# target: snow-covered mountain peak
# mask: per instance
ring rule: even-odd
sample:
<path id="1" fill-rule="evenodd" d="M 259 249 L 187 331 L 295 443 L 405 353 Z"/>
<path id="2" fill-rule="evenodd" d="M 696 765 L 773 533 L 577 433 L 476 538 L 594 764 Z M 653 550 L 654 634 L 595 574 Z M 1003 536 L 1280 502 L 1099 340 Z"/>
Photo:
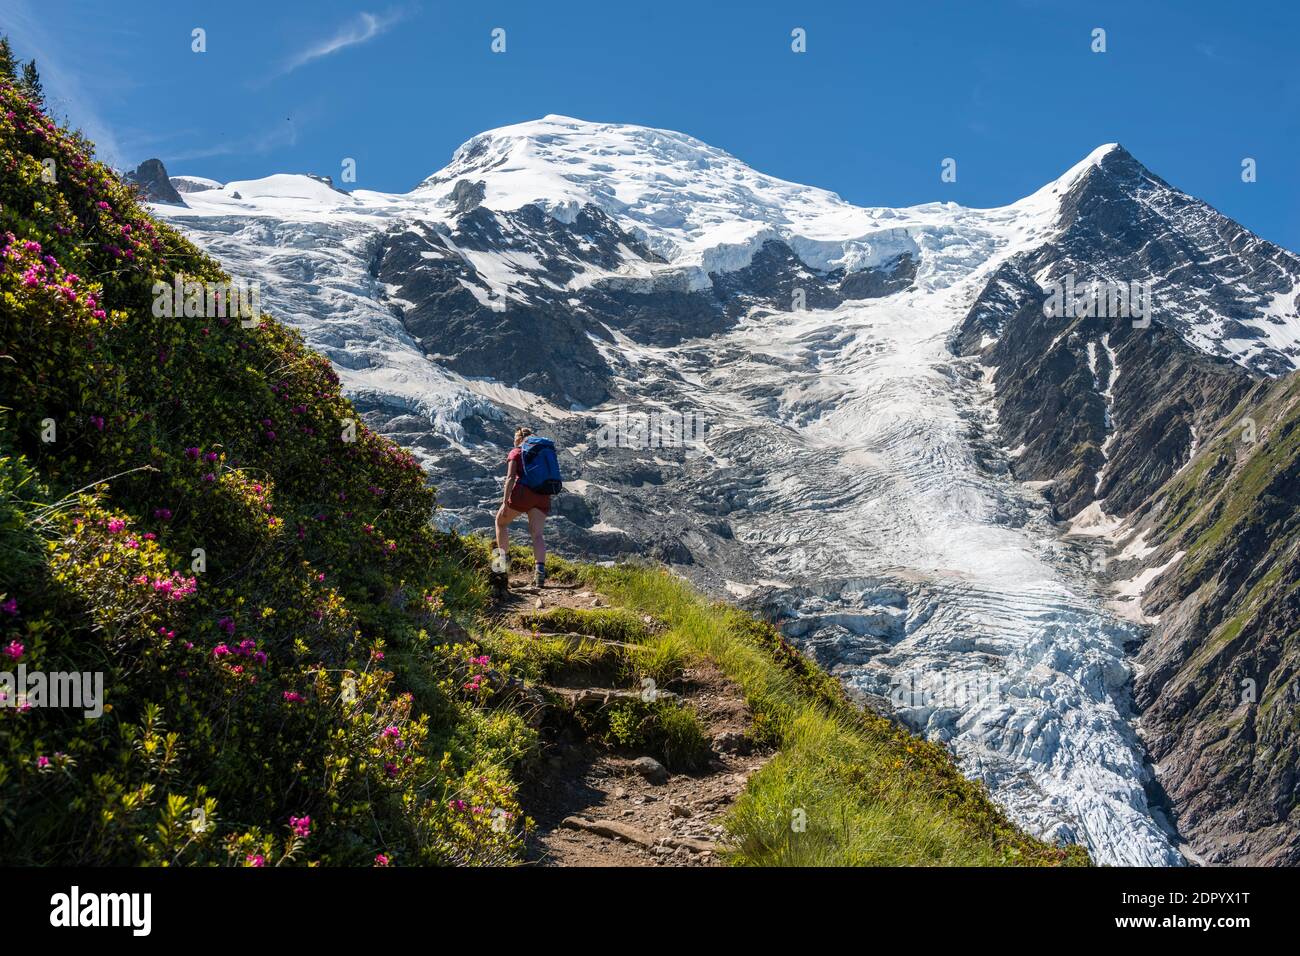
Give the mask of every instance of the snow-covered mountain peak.
<path id="1" fill-rule="evenodd" d="M 1261 374 L 1278 375 L 1300 368 L 1300 257 L 1256 236 L 1199 199 L 1181 191 L 1151 171 L 1117 143 L 1100 147 L 1060 178 L 1012 207 L 1050 217 L 1052 227 L 1039 247 L 1031 273 L 1039 283 L 1069 277 L 1149 288 L 1153 320 L 1177 330 L 1187 343 L 1208 354 L 1228 358 Z"/>
<path id="2" fill-rule="evenodd" d="M 1119 143 L 1108 143 L 1099 146 L 1056 178 L 1048 182 L 1029 195 L 1005 207 L 1019 215 L 1039 218 L 1055 224 L 1064 198 L 1093 172 L 1124 158 L 1140 166 Z"/>
<path id="3" fill-rule="evenodd" d="M 484 206 L 500 211 L 537 203 L 559 219 L 570 219 L 583 205 L 592 204 L 640 236 L 657 253 L 680 265 L 698 264 L 716 247 L 746 242 L 774 231 L 820 240 L 860 237 L 877 229 L 877 211 L 853 206 L 831 191 L 784 181 L 758 172 L 734 156 L 682 133 L 627 124 L 595 123 L 554 115 L 485 132 L 458 148 L 449 165 L 423 182 L 412 194 L 443 199 L 460 179 L 485 182 Z"/>

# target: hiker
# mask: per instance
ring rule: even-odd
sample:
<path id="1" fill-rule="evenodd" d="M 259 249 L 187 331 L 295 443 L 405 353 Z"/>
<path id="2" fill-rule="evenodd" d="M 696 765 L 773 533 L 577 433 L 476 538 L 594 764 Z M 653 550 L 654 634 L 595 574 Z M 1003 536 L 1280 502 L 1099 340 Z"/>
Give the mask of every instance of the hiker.
<path id="1" fill-rule="evenodd" d="M 549 439 L 534 435 L 530 429 L 522 426 L 514 434 L 514 446 L 507 456 L 507 473 L 502 504 L 496 516 L 496 544 L 504 559 L 508 554 L 508 524 L 523 513 L 527 515 L 535 563 L 534 583 L 539 588 L 544 586 L 546 575 L 543 530 L 545 519 L 549 513 L 551 495 L 562 490 L 554 443 Z"/>

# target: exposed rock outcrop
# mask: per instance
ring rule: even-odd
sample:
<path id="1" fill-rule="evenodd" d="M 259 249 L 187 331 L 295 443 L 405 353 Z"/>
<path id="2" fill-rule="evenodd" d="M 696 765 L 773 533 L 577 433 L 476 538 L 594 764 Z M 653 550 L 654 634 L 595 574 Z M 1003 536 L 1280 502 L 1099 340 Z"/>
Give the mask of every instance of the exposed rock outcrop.
<path id="1" fill-rule="evenodd" d="M 157 158 L 145 160 L 134 170 L 126 173 L 123 178 L 137 187 L 143 199 L 150 202 L 158 202 L 181 206 L 186 205 L 181 195 L 173 185 L 162 162 Z"/>

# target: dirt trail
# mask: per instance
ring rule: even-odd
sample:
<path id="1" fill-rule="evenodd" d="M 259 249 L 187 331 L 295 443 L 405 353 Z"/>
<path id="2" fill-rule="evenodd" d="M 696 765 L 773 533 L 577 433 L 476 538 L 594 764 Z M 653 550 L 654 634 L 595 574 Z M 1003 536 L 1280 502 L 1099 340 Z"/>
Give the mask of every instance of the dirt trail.
<path id="1" fill-rule="evenodd" d="M 542 727 L 544 751 L 540 769 L 524 782 L 522 798 L 525 811 L 537 822 L 527 849 L 528 862 L 544 866 L 720 866 L 718 842 L 722 837 L 721 819 L 744 788 L 749 777 L 772 756 L 755 748 L 748 736 L 753 718 L 740 689 L 707 660 L 688 666 L 682 682 L 672 685 L 682 702 L 695 709 L 714 747 L 707 768 L 695 773 L 667 773 L 666 780 L 638 759 L 638 753 L 615 754 L 601 741 L 587 739 L 573 720 L 547 720 Z M 525 576 L 512 577 L 510 594 L 495 604 L 495 616 L 504 626 L 523 631 L 519 615 L 560 607 L 587 609 L 611 606 L 605 598 L 582 585 L 550 584 L 538 591 Z M 568 682 L 549 691 L 571 698 L 584 694 L 590 702 L 593 692 L 635 692 L 637 688 L 598 680 L 594 683 Z"/>

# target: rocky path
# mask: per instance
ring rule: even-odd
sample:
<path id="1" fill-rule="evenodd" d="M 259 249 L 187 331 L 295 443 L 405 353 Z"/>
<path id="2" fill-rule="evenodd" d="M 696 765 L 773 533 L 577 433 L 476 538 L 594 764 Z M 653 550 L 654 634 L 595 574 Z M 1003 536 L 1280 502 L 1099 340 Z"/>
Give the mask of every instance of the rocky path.
<path id="1" fill-rule="evenodd" d="M 713 754 L 706 767 L 697 773 L 672 773 L 651 756 L 613 752 L 604 742 L 586 737 L 574 720 L 563 718 L 565 708 L 609 706 L 621 697 L 640 693 L 636 686 L 609 686 L 610 681 L 572 682 L 543 689 L 556 706 L 542 726 L 544 752 L 540 767 L 525 783 L 522 795 L 525 811 L 536 821 L 526 850 L 529 863 L 544 866 L 720 866 L 723 834 L 721 819 L 745 787 L 749 777 L 772 756 L 754 747 L 748 735 L 753 719 L 740 689 L 707 660 L 693 662 L 672 689 L 684 704 L 694 708 L 713 743 Z M 582 610 L 610 606 L 607 600 L 582 586 L 550 584 L 539 591 L 523 576 L 511 579 L 510 593 L 496 605 L 496 616 L 504 626 L 529 634 L 520 616 L 560 607 Z"/>

